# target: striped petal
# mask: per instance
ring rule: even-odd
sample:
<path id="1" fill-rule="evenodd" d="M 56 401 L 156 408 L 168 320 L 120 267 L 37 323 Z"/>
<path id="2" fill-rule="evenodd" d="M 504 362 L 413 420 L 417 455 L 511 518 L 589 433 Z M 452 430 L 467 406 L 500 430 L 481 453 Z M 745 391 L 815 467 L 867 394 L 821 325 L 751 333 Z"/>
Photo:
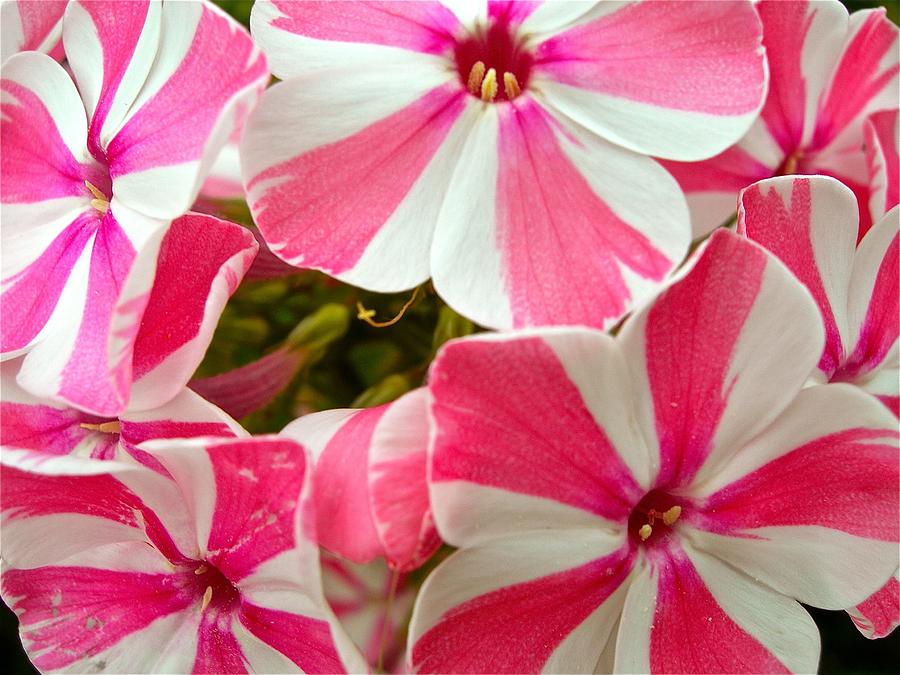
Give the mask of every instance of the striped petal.
<path id="1" fill-rule="evenodd" d="M 447 83 L 451 75 L 434 63 L 414 64 L 403 79 L 375 67 L 317 72 L 277 84 L 268 91 L 249 120 L 242 142 L 242 166 L 251 211 L 263 237 L 277 255 L 293 265 L 318 269 L 349 283 L 385 293 L 410 288 L 428 279 L 432 231 L 466 132 L 466 94 Z M 333 110 L 345 110 L 348 114 L 334 115 Z"/>
<path id="2" fill-rule="evenodd" d="M 900 272 L 900 223 L 900 207 L 895 207 L 877 222 L 864 237 L 857 250 L 849 286 L 848 333 L 850 347 L 848 358 L 836 375 L 837 380 L 851 382 L 876 395 L 899 417 L 898 396 L 900 392 L 900 313 L 898 309 L 898 287 L 896 281 Z"/>
<path id="3" fill-rule="evenodd" d="M 642 441 L 635 436 L 627 372 L 612 340 L 599 332 L 570 329 L 564 330 L 493 335 L 450 342 L 442 350 L 431 368 L 432 419 L 435 426 L 429 479 L 432 507 L 440 535 L 453 546 L 469 546 L 512 532 L 594 528 L 624 529 L 629 513 L 646 489 L 648 457 Z"/>
<path id="4" fill-rule="evenodd" d="M 612 145 L 570 125 L 566 127 L 528 96 L 521 96 L 514 104 L 490 106 L 479 113 L 457 166 L 440 214 L 431 251 L 431 270 L 437 292 L 456 310 L 481 324 L 495 328 L 558 324 L 576 324 L 608 328 L 654 290 L 685 253 L 689 238 L 688 212 L 677 184 L 653 161 Z"/>
<path id="5" fill-rule="evenodd" d="M 823 340 L 818 310 L 806 290 L 779 261 L 760 248 L 726 230 L 720 230 L 695 255 L 691 264 L 649 305 L 629 318 L 618 337 L 638 392 L 649 392 L 638 403 L 638 423 L 653 453 L 653 484 L 661 488 L 682 486 L 715 473 L 715 466 L 773 421 L 800 390 L 821 355 Z"/>
<path id="6" fill-rule="evenodd" d="M 63 56 L 61 41 L 62 29 L 62 19 L 68 0 L 46 0 L 42 2 L 35 2 L 27 0 L 16 0 L 4 3 L 0 9 L 2 32 L 0 36 L 0 63 L 16 53 L 23 51 L 38 51 L 49 54 L 55 59 L 61 60 Z"/>
<path id="7" fill-rule="evenodd" d="M 880 590 L 852 609 L 847 610 L 854 623 L 863 635 L 871 639 L 886 637 L 900 624 L 900 571 L 897 571 Z"/>
<path id="8" fill-rule="evenodd" d="M 825 326 L 825 348 L 818 367 L 829 379 L 842 364 L 850 348 L 847 309 L 847 296 L 857 239 L 858 215 L 856 200 L 852 192 L 836 180 L 825 177 L 790 177 L 786 176 L 758 182 L 741 192 L 738 219 L 738 232 L 774 253 L 809 290 L 817 304 Z"/>
<path id="9" fill-rule="evenodd" d="M 427 578 L 418 596 L 410 626 L 410 661 L 415 672 L 430 673 L 465 672 L 561 672 L 593 672 L 611 636 L 622 609 L 627 582 L 636 561 L 621 538 L 601 531 L 582 530 L 569 532 L 533 532 L 496 540 L 454 553 Z"/>
<path id="10" fill-rule="evenodd" d="M 277 77 L 284 79 L 335 66 L 371 66 L 374 62 L 381 67 L 406 62 L 413 63 L 423 55 L 438 55 L 452 48 L 455 34 L 459 32 L 461 24 L 451 11 L 437 1 L 398 2 L 336 3 L 328 1 L 262 0 L 254 4 L 251 16 L 251 30 L 254 38 L 266 54 Z"/>
<path id="11" fill-rule="evenodd" d="M 867 163 L 869 174 L 870 214 L 873 222 L 878 221 L 882 215 L 889 211 L 900 202 L 900 110 L 895 109 L 877 112 L 869 116 L 865 128 L 865 142 Z"/>
<path id="12" fill-rule="evenodd" d="M 767 77 L 760 43 L 763 30 L 750 2 L 662 2 L 609 3 L 586 14 L 574 26 L 541 43 L 536 50 L 534 79 L 549 104 L 608 140 L 641 153 L 682 160 L 697 160 L 712 156 L 738 140 L 751 125 L 763 103 Z"/>
<path id="13" fill-rule="evenodd" d="M 154 278 L 139 325 L 132 333 L 124 335 L 133 344 L 132 377 L 134 381 L 129 408 L 136 410 L 155 408 L 165 403 L 182 390 L 202 360 L 226 301 L 235 291 L 252 263 L 258 249 L 254 236 L 244 227 L 209 216 L 191 212 L 173 222 L 160 243 Z"/>
<path id="14" fill-rule="evenodd" d="M 810 605 L 839 610 L 861 602 L 884 585 L 897 568 L 897 549 L 900 535 L 900 468 L 896 419 L 873 398 L 847 385 L 828 384 L 804 389 L 771 426 L 729 459 L 712 479 L 696 485 L 693 495 L 699 504 L 686 521 L 687 535 L 696 545 L 779 592 Z"/>
<path id="15" fill-rule="evenodd" d="M 796 601 L 775 592 L 709 555 L 686 545 L 663 555 L 636 575 L 629 589 L 622 616 L 615 648 L 614 672 L 687 673 L 727 673 L 731 672 L 800 673 L 815 672 L 819 660 L 820 642 L 818 631 L 811 618 Z"/>

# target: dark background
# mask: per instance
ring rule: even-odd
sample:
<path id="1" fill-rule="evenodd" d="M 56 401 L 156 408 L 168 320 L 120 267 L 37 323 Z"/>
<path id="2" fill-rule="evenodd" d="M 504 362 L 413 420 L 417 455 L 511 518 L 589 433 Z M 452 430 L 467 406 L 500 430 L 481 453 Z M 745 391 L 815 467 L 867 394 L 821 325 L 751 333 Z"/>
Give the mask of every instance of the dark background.
<path id="1" fill-rule="evenodd" d="M 887 639 L 869 641 L 861 635 L 844 612 L 832 612 L 814 609 L 809 609 L 819 628 L 822 636 L 821 673 L 900 673 L 900 628 Z M 0 602 L 0 673 L 21 674 L 37 672 L 29 662 L 23 651 L 18 637 L 16 616 Z M 885 2 L 845 0 L 845 4 L 851 12 L 862 8 L 884 6 L 895 23 L 900 22 L 900 4 L 895 0 L 889 0 Z M 240 21 L 247 24 L 252 3 L 248 0 L 216 0 L 218 4 Z"/>

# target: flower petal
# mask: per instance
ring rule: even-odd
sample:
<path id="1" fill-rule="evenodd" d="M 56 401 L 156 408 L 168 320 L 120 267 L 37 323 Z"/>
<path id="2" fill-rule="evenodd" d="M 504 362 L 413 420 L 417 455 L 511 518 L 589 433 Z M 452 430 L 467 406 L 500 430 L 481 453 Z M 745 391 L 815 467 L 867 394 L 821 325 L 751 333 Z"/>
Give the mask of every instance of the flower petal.
<path id="1" fill-rule="evenodd" d="M 153 282 L 139 326 L 130 337 L 133 342 L 133 383 L 130 408 L 134 410 L 147 409 L 160 406 L 180 392 L 187 383 L 202 359 L 224 306 L 250 266 L 258 248 L 253 236 L 246 228 L 206 215 L 190 213 L 172 222 L 161 243 Z"/>
<path id="2" fill-rule="evenodd" d="M 263 237 L 275 253 L 293 265 L 319 269 L 348 283 L 387 293 L 413 287 L 428 278 L 432 231 L 466 130 L 461 117 L 468 95 L 446 82 L 450 76 L 443 69 L 418 65 L 402 79 L 372 68 L 323 72 L 293 79 L 270 88 L 249 121 L 242 141 L 243 169 L 251 211 Z M 349 112 L 335 117 L 335 108 Z M 335 77 L 342 83 L 339 89 L 334 87 Z"/>
<path id="3" fill-rule="evenodd" d="M 535 102 L 524 95 L 511 104 L 491 106 L 481 112 L 457 166 L 437 224 L 431 264 L 436 289 L 451 307 L 482 325 L 499 328 L 557 324 L 575 324 L 609 328 L 638 301 L 648 296 L 685 253 L 689 238 L 689 218 L 682 195 L 673 180 L 655 162 L 609 144 L 581 130 L 562 125 Z"/>
<path id="4" fill-rule="evenodd" d="M 653 302 L 633 315 L 625 324 L 618 338 L 635 379 L 635 390 L 650 392 L 638 405 L 638 421 L 650 448 L 659 448 L 659 460 L 654 459 L 657 486 L 687 485 L 714 472 L 716 465 L 769 424 L 784 409 L 806 381 L 820 355 L 823 343 L 821 318 L 809 294 L 780 262 L 752 243 L 726 230 L 719 230 L 695 254 L 693 260 Z"/>
<path id="5" fill-rule="evenodd" d="M 68 0 L 47 0 L 40 2 L 18 0 L 3 3 L 0 12 L 2 19 L 2 35 L 0 53 L 0 62 L 4 61 L 15 53 L 34 50 L 50 54 L 59 61 L 62 57 L 61 47 L 62 19 Z"/>
<path id="6" fill-rule="evenodd" d="M 317 514 L 317 544 L 357 563 L 367 562 L 384 553 L 384 548 L 375 526 L 370 499 L 369 467 L 369 455 L 373 432 L 389 406 L 384 405 L 373 408 L 353 410 L 331 410 L 306 415 L 288 425 L 280 434 L 309 447 L 315 459 L 315 466 L 312 492 Z"/>
<path id="7" fill-rule="evenodd" d="M 877 110 L 896 107 L 900 92 L 898 87 L 900 68 L 897 52 L 900 30 L 886 15 L 884 8 L 856 11 L 850 16 L 848 29 L 842 51 L 827 88 L 820 99 L 812 141 L 812 147 L 822 154 L 835 155 L 852 146 L 856 150 L 863 135 L 863 125 L 867 116 Z M 864 166 L 862 174 L 854 177 L 859 180 L 865 179 Z"/>
<path id="8" fill-rule="evenodd" d="M 851 191 L 834 179 L 822 176 L 804 177 L 786 176 L 758 182 L 741 192 L 738 216 L 738 232 L 761 245 L 779 258 L 809 290 L 818 305 L 825 327 L 825 349 L 819 362 L 819 368 L 829 378 L 842 363 L 849 346 L 846 310 L 848 289 L 855 250 L 858 216 L 856 200 Z"/>
<path id="9" fill-rule="evenodd" d="M 104 151 L 146 81 L 159 47 L 161 3 L 139 0 L 127 3 L 78 0 L 68 4 L 64 20 L 63 37 L 68 61 L 76 81 L 90 121 L 88 148 L 98 161 L 105 162 Z"/>
<path id="10" fill-rule="evenodd" d="M 847 385 L 828 384 L 804 389 L 776 421 L 733 457 L 718 474 L 697 489 L 702 511 L 694 516 L 688 514 L 685 522 L 692 526 L 686 533 L 698 546 L 780 592 L 814 606 L 837 610 L 857 604 L 883 585 L 897 567 L 897 547 L 900 534 L 900 470 L 896 419 L 874 399 Z"/>
<path id="11" fill-rule="evenodd" d="M 373 431 L 368 457 L 368 466 L 372 515 L 377 532 L 391 567 L 402 572 L 417 568 L 437 550 L 441 542 L 435 528 L 431 514 L 426 476 L 430 426 L 428 412 L 429 395 L 426 389 L 420 388 L 403 396 L 390 404 Z"/>
<path id="12" fill-rule="evenodd" d="M 4 600 L 18 613 L 23 644 L 35 666 L 44 670 L 78 672 L 186 672 L 191 662 L 192 645 L 183 640 L 185 633 L 190 637 L 192 619 L 186 611 L 195 599 L 175 582 L 175 574 L 123 572 L 91 567 L 42 567 L 28 570 L 6 570 L 1 578 Z"/>
<path id="13" fill-rule="evenodd" d="M 712 156 L 738 140 L 754 121 L 763 103 L 767 77 L 761 41 L 762 28 L 750 2 L 653 2 L 613 3 L 587 15 L 574 26 L 537 46 L 534 80 L 550 104 L 580 124 L 615 143 L 640 153 L 681 160 L 697 160 Z"/>
<path id="14" fill-rule="evenodd" d="M 451 11 L 437 1 L 345 3 L 279 0 L 261 0 L 253 5 L 250 24 L 253 37 L 265 52 L 277 77 L 285 79 L 317 70 L 346 65 L 369 66 L 373 63 L 383 64 L 405 56 L 410 63 L 425 54 L 438 56 L 451 49 L 461 25 Z"/>
<path id="15" fill-rule="evenodd" d="M 740 672 L 815 672 L 820 650 L 818 630 L 810 617 L 796 601 L 772 591 L 719 561 L 686 545 L 684 549 L 661 554 L 636 577 L 628 593 L 616 643 L 615 672 L 652 672 L 717 673 Z"/>
<path id="16" fill-rule="evenodd" d="M 876 112 L 867 119 L 865 129 L 865 143 L 867 164 L 869 172 L 869 188 L 870 194 L 869 207 L 872 221 L 877 222 L 881 216 L 889 211 L 900 202 L 900 110 L 895 109 Z"/>
<path id="17" fill-rule="evenodd" d="M 181 505 L 181 498 L 171 481 L 137 465 L 6 449 L 2 453 L 1 487 L 4 495 L 3 504 L 4 564 L 16 568 L 31 568 L 49 565 L 83 565 L 128 571 L 167 573 L 172 570 L 168 560 L 179 561 L 196 551 L 194 531 Z"/>
<path id="18" fill-rule="evenodd" d="M 594 527 L 623 529 L 628 515 L 643 493 L 641 470 L 633 478 L 632 469 L 646 463 L 646 450 L 635 435 L 626 370 L 611 339 L 598 332 L 574 329 L 482 336 L 447 343 L 432 366 L 428 385 L 432 395 L 432 417 L 435 427 L 429 478 L 432 506 L 439 532 L 452 546 L 470 545 L 514 531 Z"/>
<path id="19" fill-rule="evenodd" d="M 454 553 L 427 578 L 417 599 L 409 632 L 411 666 L 416 672 L 433 673 L 458 672 L 593 672 L 620 612 L 634 558 L 622 539 L 596 529 L 568 532 L 536 533 L 495 540 L 487 544 Z"/>
<path id="20" fill-rule="evenodd" d="M 847 610 L 854 623 L 863 635 L 871 639 L 886 637 L 900 624 L 900 571 L 897 571 L 880 590 L 852 609 Z"/>
<path id="21" fill-rule="evenodd" d="M 849 288 L 848 333 L 849 357 L 837 375 L 840 380 L 854 382 L 876 394 L 897 397 L 900 387 L 896 377 L 890 378 L 900 366 L 900 311 L 898 307 L 898 292 L 897 279 L 900 274 L 900 235 L 898 231 L 900 208 L 895 207 L 873 226 L 860 243 L 854 262 Z M 888 376 L 887 387 L 880 386 L 879 375 L 883 372 Z"/>

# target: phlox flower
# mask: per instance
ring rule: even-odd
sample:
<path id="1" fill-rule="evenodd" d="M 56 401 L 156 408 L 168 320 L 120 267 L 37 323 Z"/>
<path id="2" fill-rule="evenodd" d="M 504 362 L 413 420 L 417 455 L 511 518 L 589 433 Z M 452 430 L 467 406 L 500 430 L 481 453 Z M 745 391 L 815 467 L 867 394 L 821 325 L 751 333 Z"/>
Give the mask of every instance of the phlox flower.
<path id="1" fill-rule="evenodd" d="M 738 231 L 764 246 L 780 258 L 810 291 L 817 304 L 823 320 L 825 345 L 813 377 L 816 382 L 842 382 L 852 384 L 878 397 L 895 416 L 900 417 L 900 319 L 898 279 L 900 275 L 900 208 L 896 206 L 873 225 L 857 246 L 858 210 L 854 193 L 834 179 L 822 176 L 773 178 L 756 183 L 742 192 L 738 211 Z M 900 623 L 900 583 L 895 575 L 882 590 L 851 613 L 860 629 L 870 637 L 884 637 Z"/>
<path id="2" fill-rule="evenodd" d="M 61 60 L 63 55 L 62 40 L 62 19 L 68 0 L 1 0 L 0 5 L 0 63 L 19 51 L 38 51 L 49 54 L 57 60 Z"/>
<path id="3" fill-rule="evenodd" d="M 75 455 L 97 459 L 127 461 L 132 459 L 154 466 L 159 466 L 149 455 L 138 448 L 139 444 L 149 440 L 206 436 L 243 437 L 248 435 L 232 418 L 191 390 L 186 388 L 165 404 L 148 410 L 128 410 L 115 417 L 102 417 L 90 414 L 54 401 L 37 399 L 19 387 L 16 381 L 20 358 L 0 364 L 0 446 L 4 449 L 22 449 L 56 455 Z"/>
<path id="4" fill-rule="evenodd" d="M 417 599 L 410 630 L 410 659 L 417 672 L 815 672 L 820 642 L 814 622 L 798 603 L 833 609 L 849 608 L 883 584 L 896 569 L 900 518 L 900 466 L 896 420 L 878 401 L 850 386 L 836 383 L 803 388 L 823 349 L 821 321 L 812 298 L 780 262 L 755 245 L 725 230 L 717 232 L 674 281 L 626 322 L 616 339 L 588 329 L 546 329 L 475 337 L 447 343 L 429 373 L 434 433 L 429 478 L 431 502 L 438 530 L 448 543 L 461 548 L 430 574 Z"/>
<path id="5" fill-rule="evenodd" d="M 3 599 L 19 616 L 22 641 L 33 663 L 42 670 L 81 672 L 343 672 L 363 664 L 322 597 L 317 549 L 310 537 L 309 475 L 305 449 L 286 439 L 262 437 L 253 439 L 204 439 L 156 441 L 142 446 L 163 468 L 158 472 L 142 465 L 65 456 L 57 457 L 7 450 L 2 455 Z"/>
<path id="6" fill-rule="evenodd" d="M 759 118 L 740 142 L 715 157 L 698 163 L 663 162 L 686 192 L 691 210 L 695 236 L 702 236 L 731 216 L 739 191 L 757 181 L 783 174 L 824 174 L 838 178 L 855 192 L 861 207 L 861 237 L 871 224 L 867 209 L 867 179 L 864 152 L 864 123 L 869 113 L 886 108 L 896 109 L 900 98 L 898 83 L 898 27 L 886 18 L 884 8 L 857 11 L 848 16 L 845 6 L 836 0 L 761 0 L 756 6 L 764 26 L 763 38 L 770 70 L 769 93 Z"/>
<path id="7" fill-rule="evenodd" d="M 584 324 L 606 328 L 654 290 L 687 250 L 690 226 L 683 196 L 672 178 L 647 154 L 690 161 L 711 156 L 737 140 L 750 126 L 762 103 L 766 80 L 759 21 L 749 2 L 640 2 L 564 3 L 462 2 L 452 10 L 437 2 L 320 2 L 260 0 L 253 7 L 251 31 L 281 82 L 269 89 L 248 121 L 240 156 L 253 218 L 273 251 L 291 264 L 321 270 L 341 280 L 374 291 L 391 292 L 414 287 L 431 277 L 440 296 L 458 312 L 487 327 L 504 328 L 540 324 Z"/>
<path id="8" fill-rule="evenodd" d="M 63 42 L 75 82 L 59 64 L 38 51 L 15 54 L 2 65 L 2 145 L 0 200 L 3 208 L 0 347 L 5 358 L 27 353 L 18 378 L 21 386 L 37 397 L 62 401 L 99 415 L 115 416 L 140 397 L 140 407 L 155 407 L 179 392 L 199 361 L 225 300 L 237 285 L 258 248 L 247 230 L 211 217 L 186 214 L 218 150 L 226 142 L 241 111 L 254 102 L 268 78 L 265 61 L 244 29 L 208 2 L 90 2 L 69 2 L 63 20 Z M 131 390 L 132 380 L 143 380 L 140 392 Z"/>
<path id="9" fill-rule="evenodd" d="M 434 553 L 440 544 L 430 513 L 426 480 L 426 455 L 429 437 L 426 390 L 417 389 L 390 403 L 366 409 L 338 409 L 308 414 L 287 425 L 281 434 L 309 448 L 315 460 L 312 494 L 316 504 L 318 541 L 321 546 L 356 563 L 368 562 L 380 556 L 385 558 L 391 568 L 403 572 L 417 568 Z"/>

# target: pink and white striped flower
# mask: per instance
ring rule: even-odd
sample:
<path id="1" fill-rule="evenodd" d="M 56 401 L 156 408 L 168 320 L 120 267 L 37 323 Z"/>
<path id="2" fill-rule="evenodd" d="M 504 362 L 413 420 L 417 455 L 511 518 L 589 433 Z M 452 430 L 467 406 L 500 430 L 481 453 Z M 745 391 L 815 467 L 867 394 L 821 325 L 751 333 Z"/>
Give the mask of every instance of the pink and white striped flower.
<path id="1" fill-rule="evenodd" d="M 116 415 L 128 405 L 132 378 L 151 383 L 147 396 L 175 396 L 192 372 L 221 307 L 246 270 L 257 246 L 242 228 L 205 216 L 183 215 L 191 205 L 217 151 L 230 136 L 237 111 L 255 100 L 268 78 L 265 62 L 243 28 L 207 2 L 85 2 L 70 2 L 64 15 L 63 38 L 75 83 L 58 63 L 37 51 L 11 56 L 2 66 L 2 145 L 0 200 L 3 207 L 0 347 L 5 358 L 28 352 L 19 377 L 20 384 L 35 396 L 60 400 L 101 415 Z M 151 304 L 162 314 L 147 316 Z"/>
<path id="2" fill-rule="evenodd" d="M 0 63 L 19 51 L 38 51 L 49 54 L 56 60 L 63 60 L 62 31 L 62 19 L 68 0 L 1 0 L 0 5 Z"/>
<path id="3" fill-rule="evenodd" d="M 232 418 L 188 388 L 160 407 L 144 411 L 126 411 L 117 417 L 109 418 L 95 416 L 53 401 L 37 399 L 19 387 L 15 380 L 21 360 L 11 360 L 0 365 L 0 447 L 7 449 L 22 449 L 56 455 L 75 455 L 97 459 L 127 461 L 133 458 L 143 463 L 150 457 L 136 446 L 148 440 L 171 438 L 187 438 L 203 436 L 241 437 L 248 435 Z M 151 466 L 157 467 L 156 462 L 150 461 Z"/>
<path id="4" fill-rule="evenodd" d="M 140 465 L 10 451 L 2 455 L 3 529 L 2 598 L 18 613 L 23 644 L 35 665 L 42 670 L 81 672 L 343 672 L 363 664 L 327 607 L 321 590 L 317 549 L 309 537 L 309 481 L 305 449 L 286 439 L 264 437 L 253 439 L 204 439 L 151 442 L 142 447 L 167 469 L 170 478 Z"/>
<path id="5" fill-rule="evenodd" d="M 834 179 L 821 176 L 806 177 L 782 177 L 759 182 L 741 193 L 737 230 L 776 254 L 812 293 L 823 319 L 825 345 L 814 377 L 815 381 L 847 382 L 877 396 L 896 416 L 900 417 L 900 271 L 900 211 L 897 206 L 881 217 L 856 246 L 859 210 L 853 192 Z M 900 624 L 900 573 L 899 569 L 897 574 L 877 593 L 850 612 L 854 622 L 867 637 L 884 637 Z"/>
<path id="6" fill-rule="evenodd" d="M 354 562 L 365 563 L 383 555 L 392 569 L 403 572 L 420 567 L 441 544 L 431 517 L 426 480 L 426 457 L 430 430 L 427 409 L 428 392 L 423 389 L 417 389 L 390 403 L 366 409 L 336 409 L 306 415 L 289 424 L 281 433 L 309 448 L 315 459 L 312 497 L 316 504 L 318 541 L 321 546 Z"/>
<path id="7" fill-rule="evenodd" d="M 684 255 L 689 239 L 688 213 L 675 181 L 648 154 L 684 160 L 707 158 L 734 142 L 749 128 L 762 102 L 766 77 L 759 22 L 749 2 L 467 3 L 471 15 L 456 14 L 438 2 L 303 2 L 260 0 L 254 5 L 250 29 L 282 82 L 268 90 L 250 119 L 242 144 L 242 168 L 253 216 L 270 247 L 290 264 L 318 269 L 344 281 L 379 292 L 409 289 L 431 277 L 438 292 L 454 309 L 481 324 L 496 328 L 541 324 L 581 324 L 608 327 L 655 288 Z"/>
<path id="8" fill-rule="evenodd" d="M 869 211 L 872 222 L 876 221 L 900 202 L 900 109 L 877 112 L 871 115 L 865 123 L 865 143 L 868 174 Z"/>
<path id="9" fill-rule="evenodd" d="M 681 276 L 627 322 L 617 338 L 584 329 L 552 329 L 475 337 L 447 343 L 429 376 L 435 432 L 429 477 L 432 505 L 440 535 L 459 549 L 425 580 L 410 627 L 411 662 L 417 672 L 814 672 L 819 656 L 819 632 L 799 602 L 837 610 L 855 604 L 883 584 L 896 568 L 900 518 L 900 467 L 896 421 L 876 400 L 844 384 L 802 387 L 818 360 L 823 341 L 818 310 L 807 292 L 773 256 L 728 231 L 719 231 Z"/>
<path id="10" fill-rule="evenodd" d="M 838 0 L 762 0 L 755 5 L 764 25 L 763 39 L 770 69 L 769 93 L 759 118 L 741 142 L 705 162 L 687 164 L 664 162 L 688 195 L 695 236 L 704 235 L 733 215 L 739 191 L 757 181 L 783 174 L 826 174 L 837 178 L 853 189 L 862 207 L 868 203 L 863 128 L 866 117 L 875 110 L 897 107 L 900 94 L 898 87 L 898 28 L 885 15 L 885 9 L 863 10 L 850 14 Z M 872 224 L 863 208 L 860 237 Z"/>

